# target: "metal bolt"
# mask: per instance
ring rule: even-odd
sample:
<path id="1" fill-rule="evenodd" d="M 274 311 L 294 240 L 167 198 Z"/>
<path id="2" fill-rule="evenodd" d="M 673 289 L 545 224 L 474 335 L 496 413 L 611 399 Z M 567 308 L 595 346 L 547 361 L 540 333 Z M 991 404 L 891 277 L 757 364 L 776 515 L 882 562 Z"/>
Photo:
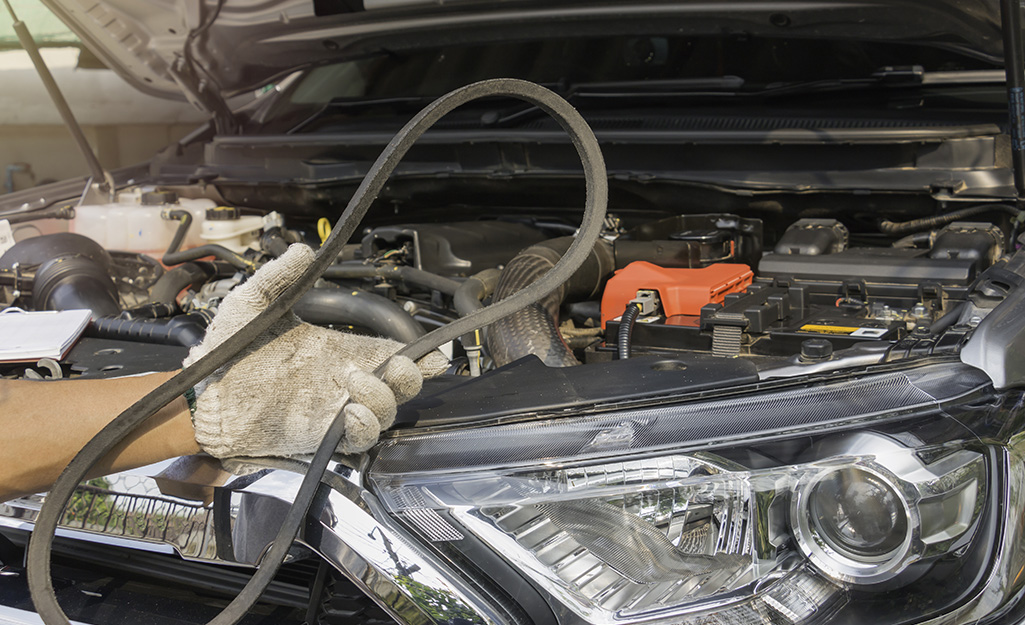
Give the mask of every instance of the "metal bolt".
<path id="1" fill-rule="evenodd" d="M 408 300 L 403 303 L 402 307 L 406 312 L 410 314 L 414 314 L 418 311 L 418 307 L 417 303 L 411 300 Z"/>
<path id="2" fill-rule="evenodd" d="M 968 325 L 973 328 L 978 326 L 981 323 L 982 319 L 979 315 L 974 315 L 968 319 Z"/>

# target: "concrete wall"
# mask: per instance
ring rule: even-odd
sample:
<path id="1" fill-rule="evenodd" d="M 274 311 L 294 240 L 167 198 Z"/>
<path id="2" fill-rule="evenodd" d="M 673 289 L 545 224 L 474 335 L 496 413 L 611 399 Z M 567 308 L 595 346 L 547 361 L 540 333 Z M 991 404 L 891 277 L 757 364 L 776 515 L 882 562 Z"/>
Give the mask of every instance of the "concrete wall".
<path id="1" fill-rule="evenodd" d="M 65 127 L 56 125 L 0 125 L 0 176 L 6 176 L 8 167 L 15 164 L 19 165 L 12 173 L 15 191 L 38 184 L 90 174 L 84 160 Z M 104 168 L 111 169 L 140 162 L 153 155 L 154 151 L 182 137 L 196 126 L 186 125 L 147 124 L 126 124 L 114 126 L 85 126 L 84 131 Z M 29 172 L 20 172 L 20 164 L 28 164 Z"/>
<path id="2" fill-rule="evenodd" d="M 186 103 L 165 101 L 139 93 L 109 70 L 77 69 L 78 50 L 73 48 L 56 48 L 42 50 L 45 59 L 104 167 L 112 169 L 146 160 L 158 149 L 182 137 L 202 123 L 206 118 Z M 57 180 L 89 173 L 86 164 L 23 51 L 0 52 L 0 193 L 6 191 L 3 187 L 9 166 L 24 163 L 31 171 L 12 173 L 16 191 L 47 180 Z"/>

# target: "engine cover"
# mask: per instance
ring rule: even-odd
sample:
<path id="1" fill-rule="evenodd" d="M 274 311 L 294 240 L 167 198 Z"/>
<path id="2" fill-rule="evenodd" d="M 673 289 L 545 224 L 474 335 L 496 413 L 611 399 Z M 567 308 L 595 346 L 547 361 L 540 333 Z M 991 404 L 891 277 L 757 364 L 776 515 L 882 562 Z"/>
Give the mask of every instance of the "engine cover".
<path id="1" fill-rule="evenodd" d="M 637 297 L 639 290 L 657 291 L 665 316 L 687 315 L 692 316 L 700 315 L 702 306 L 712 303 L 722 303 L 727 294 L 743 291 L 752 284 L 754 275 L 749 266 L 741 264 L 719 263 L 700 268 L 666 268 L 643 261 L 637 261 L 616 272 L 606 285 L 601 306 L 602 326 L 621 315 L 628 304 Z"/>

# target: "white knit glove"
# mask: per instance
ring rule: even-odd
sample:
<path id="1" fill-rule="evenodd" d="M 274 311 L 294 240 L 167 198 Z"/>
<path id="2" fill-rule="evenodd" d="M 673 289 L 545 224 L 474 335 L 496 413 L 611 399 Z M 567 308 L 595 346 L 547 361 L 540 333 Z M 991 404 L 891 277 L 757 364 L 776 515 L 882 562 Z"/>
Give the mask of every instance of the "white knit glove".
<path id="1" fill-rule="evenodd" d="M 202 449 L 216 458 L 304 455 L 314 453 L 334 416 L 345 402 L 345 435 L 337 451 L 344 453 L 362 452 L 377 442 L 380 432 L 392 425 L 398 405 L 420 392 L 423 377 L 432 377 L 445 371 L 449 361 L 437 351 L 415 363 L 404 357 L 392 358 L 382 381 L 370 373 L 403 346 L 395 341 L 338 332 L 302 322 L 289 311 L 234 359 L 196 386 L 195 437 Z M 202 357 L 261 312 L 304 272 L 314 258 L 314 253 L 307 245 L 295 244 L 280 257 L 266 264 L 244 283 L 230 292 L 222 301 L 202 343 L 192 348 L 182 365 L 187 366 Z"/>

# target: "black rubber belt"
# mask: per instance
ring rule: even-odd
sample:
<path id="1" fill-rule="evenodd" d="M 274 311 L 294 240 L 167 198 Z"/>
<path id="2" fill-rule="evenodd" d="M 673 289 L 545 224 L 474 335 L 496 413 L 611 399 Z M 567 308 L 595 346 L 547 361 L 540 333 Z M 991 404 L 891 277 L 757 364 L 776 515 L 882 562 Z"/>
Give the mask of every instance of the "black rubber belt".
<path id="1" fill-rule="evenodd" d="M 335 260 L 407 150 L 432 125 L 451 110 L 476 98 L 499 96 L 514 97 L 529 102 L 549 114 L 568 132 L 582 162 L 586 185 L 585 209 L 581 227 L 567 253 L 546 275 L 513 296 L 435 330 L 404 347 L 397 354 L 416 360 L 455 338 L 489 324 L 546 296 L 574 274 L 586 259 L 599 236 L 605 216 L 607 201 L 607 173 L 597 140 L 586 122 L 570 104 L 550 90 L 529 82 L 512 79 L 496 79 L 475 83 L 450 92 L 427 106 L 395 135 L 371 168 L 309 268 L 259 315 L 213 350 L 125 410 L 98 433 L 70 462 L 49 492 L 36 521 L 28 551 L 28 580 L 34 606 L 46 625 L 70 624 L 55 598 L 50 569 L 51 544 L 63 510 L 89 469 L 146 419 L 225 364 L 287 312 Z M 211 621 L 211 625 L 233 625 L 246 614 L 276 574 L 300 528 L 333 453 L 344 435 L 343 410 L 339 410 L 315 455 L 293 503 L 257 573 L 233 601 Z"/>

